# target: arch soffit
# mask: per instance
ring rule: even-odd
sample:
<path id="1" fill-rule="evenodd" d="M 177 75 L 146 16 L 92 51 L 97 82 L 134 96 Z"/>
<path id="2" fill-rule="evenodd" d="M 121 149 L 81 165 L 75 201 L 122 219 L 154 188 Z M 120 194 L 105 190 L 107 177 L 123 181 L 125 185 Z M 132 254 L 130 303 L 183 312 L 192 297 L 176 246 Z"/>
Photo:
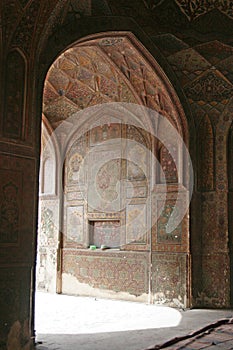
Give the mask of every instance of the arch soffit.
<path id="1" fill-rule="evenodd" d="M 47 76 L 49 76 L 51 70 L 62 57 L 72 50 L 85 50 L 93 50 L 98 53 L 101 51 L 102 57 L 106 58 L 111 67 L 121 78 L 127 86 L 133 97 L 130 102 L 136 103 L 150 107 L 165 116 L 176 128 L 183 138 L 186 144 L 188 143 L 188 132 L 187 121 L 182 106 L 176 93 L 171 83 L 160 66 L 151 55 L 132 33 L 126 32 L 111 32 L 92 35 L 81 39 L 64 51 L 58 58 L 51 67 Z"/>

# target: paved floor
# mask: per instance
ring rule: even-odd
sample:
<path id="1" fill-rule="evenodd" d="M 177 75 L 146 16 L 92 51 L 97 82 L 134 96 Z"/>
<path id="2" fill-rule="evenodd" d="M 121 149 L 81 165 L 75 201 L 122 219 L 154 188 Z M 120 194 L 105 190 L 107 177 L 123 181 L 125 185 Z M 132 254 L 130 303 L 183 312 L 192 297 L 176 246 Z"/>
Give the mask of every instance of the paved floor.
<path id="1" fill-rule="evenodd" d="M 70 296 L 49 294 L 39 292 L 36 296 L 36 318 L 37 350 L 103 350 L 107 349 L 116 350 L 141 350 L 155 346 L 175 337 L 184 335 L 201 328 L 220 319 L 233 317 L 233 310 L 190 310 L 184 311 L 161 306 L 141 304 L 141 303 Z"/>
<path id="2" fill-rule="evenodd" d="M 178 341 L 174 339 L 160 347 L 158 346 L 146 350 L 157 350 L 163 348 L 167 350 L 199 350 L 203 349 L 214 350 L 233 350 L 233 326 L 232 319 L 229 321 L 224 321 L 228 323 L 223 323 L 217 326 L 212 324 L 207 327 L 201 332 L 195 335 L 193 334 L 185 339 Z"/>

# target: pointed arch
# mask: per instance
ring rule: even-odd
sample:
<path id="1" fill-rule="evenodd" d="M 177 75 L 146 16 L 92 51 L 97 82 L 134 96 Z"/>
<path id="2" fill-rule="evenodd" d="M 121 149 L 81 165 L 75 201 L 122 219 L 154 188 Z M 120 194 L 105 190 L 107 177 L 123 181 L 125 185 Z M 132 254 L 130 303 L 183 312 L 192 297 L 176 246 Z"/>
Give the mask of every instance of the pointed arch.
<path id="1" fill-rule="evenodd" d="M 151 260 L 148 270 L 143 272 L 143 288 L 139 292 L 135 285 L 129 294 L 139 294 L 142 301 L 150 295 L 153 302 L 159 302 L 160 297 L 173 305 L 173 300 L 182 294 L 182 305 L 190 305 L 190 292 L 188 283 L 183 289 L 172 282 L 166 286 L 160 286 L 160 272 L 156 270 L 157 263 L 163 265 L 163 257 L 160 252 L 166 252 L 171 257 L 165 271 L 168 275 L 173 265 L 179 266 L 177 278 L 189 280 L 189 236 L 188 215 L 186 211 L 178 230 L 169 231 L 171 227 L 166 225 L 171 221 L 175 223 L 180 214 L 176 209 L 177 203 L 181 212 L 188 205 L 189 181 L 188 157 L 183 150 L 189 142 L 189 135 L 186 116 L 175 90 L 161 67 L 131 32 L 111 32 L 88 36 L 65 49 L 51 66 L 45 82 L 43 111 L 57 133 L 61 148 L 62 158 L 64 157 L 64 191 L 61 195 L 61 249 L 60 274 L 62 285 L 60 292 L 71 293 L 70 284 L 71 277 L 78 289 L 79 283 L 91 284 L 100 289 L 114 289 L 106 276 L 104 287 L 93 276 L 83 277 L 74 268 L 70 277 L 70 268 L 74 263 L 74 255 L 83 264 L 81 256 L 85 255 L 90 261 L 95 260 L 95 253 L 85 249 L 100 240 L 94 241 L 100 233 L 113 237 L 117 234 L 121 250 L 125 251 L 126 256 L 138 260 L 139 252 L 143 252 L 142 257 Z M 177 159 L 171 160 L 165 149 L 161 152 L 164 162 L 173 170 L 167 175 L 168 191 L 163 183 L 156 182 L 152 153 L 158 154 L 157 134 L 164 144 L 170 141 L 169 145 L 172 157 L 177 152 Z M 79 134 L 85 136 L 86 131 L 91 164 L 86 166 L 88 183 L 79 178 L 79 165 L 84 155 Z M 112 150 L 101 145 L 103 140 L 113 139 L 117 134 L 121 141 L 125 139 L 118 157 Z M 162 212 L 159 224 L 152 225 L 166 195 L 166 209 Z M 128 271 L 125 272 L 118 296 L 126 292 Z M 111 202 L 115 203 L 119 188 L 119 210 L 113 209 Z M 121 264 L 122 255 L 112 252 L 108 252 L 115 255 L 117 264 Z M 139 129 L 133 127 L 126 130 L 132 117 L 132 124 L 139 124 Z M 116 127 L 120 119 L 119 113 L 123 116 L 122 125 Z M 132 164 L 127 164 L 125 155 L 130 157 Z M 121 110 L 112 107 L 122 102 Z M 168 121 L 173 127 L 173 131 L 168 132 Z M 106 273 L 105 261 L 103 258 L 103 274 Z M 130 143 L 131 139 L 138 144 L 134 147 Z M 134 162 L 138 161 L 139 166 L 134 166 Z M 179 166 L 174 171 L 174 163 Z M 173 291 L 170 299 L 169 289 Z M 119 241 L 119 224 L 121 225 Z M 129 123 L 124 125 L 124 119 Z"/>

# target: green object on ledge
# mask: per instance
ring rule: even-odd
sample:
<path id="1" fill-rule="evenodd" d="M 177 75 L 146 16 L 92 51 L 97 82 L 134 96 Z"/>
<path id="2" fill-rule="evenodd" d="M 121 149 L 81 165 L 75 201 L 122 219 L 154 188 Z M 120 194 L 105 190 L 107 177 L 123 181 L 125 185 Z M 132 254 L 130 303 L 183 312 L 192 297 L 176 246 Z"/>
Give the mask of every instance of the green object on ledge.
<path id="1" fill-rule="evenodd" d="M 96 246 L 94 245 L 90 245 L 90 250 L 96 250 Z"/>

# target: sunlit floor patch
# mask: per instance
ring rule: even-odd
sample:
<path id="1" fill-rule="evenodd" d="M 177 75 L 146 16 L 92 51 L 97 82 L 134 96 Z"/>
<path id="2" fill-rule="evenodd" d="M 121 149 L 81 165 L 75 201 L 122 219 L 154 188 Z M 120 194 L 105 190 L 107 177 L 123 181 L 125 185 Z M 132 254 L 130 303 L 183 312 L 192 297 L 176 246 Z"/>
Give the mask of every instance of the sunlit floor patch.
<path id="1" fill-rule="evenodd" d="M 62 295 L 42 293 L 38 292 L 36 295 L 36 311 L 35 328 L 37 333 L 42 334 L 76 334 L 112 332 L 161 328 L 177 326 L 181 320 L 181 313 L 175 309 L 167 307 L 152 305 L 148 305 L 141 303 L 112 300 L 98 299 L 86 297 L 78 297 Z"/>

